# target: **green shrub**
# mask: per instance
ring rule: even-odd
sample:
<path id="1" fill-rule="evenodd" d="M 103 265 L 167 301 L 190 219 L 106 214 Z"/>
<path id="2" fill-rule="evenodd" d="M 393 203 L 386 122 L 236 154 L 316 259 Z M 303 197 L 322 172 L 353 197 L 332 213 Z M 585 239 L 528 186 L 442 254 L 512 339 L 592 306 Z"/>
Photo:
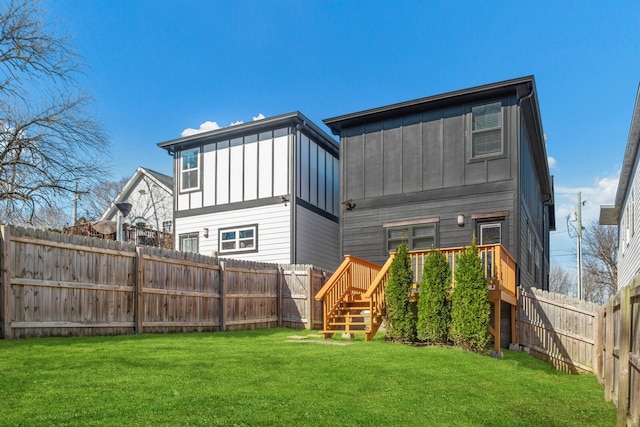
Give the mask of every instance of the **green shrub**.
<path id="1" fill-rule="evenodd" d="M 395 257 L 390 267 L 390 272 L 388 281 L 385 287 L 385 308 L 386 338 L 393 341 L 412 342 L 416 340 L 416 319 L 415 304 L 410 301 L 410 294 L 413 281 L 413 273 L 411 265 L 411 261 L 408 254 L 406 245 L 404 243 L 397 248 Z"/>
<path id="2" fill-rule="evenodd" d="M 446 256 L 439 249 L 430 252 L 424 264 L 418 303 L 418 314 L 417 333 L 418 339 L 431 343 L 437 343 L 442 344 L 447 342 L 451 311 L 450 293 L 451 287 L 451 270 Z"/>
<path id="3" fill-rule="evenodd" d="M 455 273 L 455 285 L 452 295 L 451 324 L 451 337 L 457 346 L 476 352 L 485 352 L 489 339 L 488 329 L 490 316 L 490 305 L 488 299 L 488 293 L 483 270 L 475 241 L 471 247 L 465 248 L 457 261 Z"/>

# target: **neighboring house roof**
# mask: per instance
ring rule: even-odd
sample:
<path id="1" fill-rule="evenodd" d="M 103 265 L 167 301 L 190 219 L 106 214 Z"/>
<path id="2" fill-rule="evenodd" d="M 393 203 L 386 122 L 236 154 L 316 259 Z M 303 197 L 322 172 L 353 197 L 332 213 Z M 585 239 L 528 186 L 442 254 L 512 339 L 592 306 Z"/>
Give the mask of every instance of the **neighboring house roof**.
<path id="1" fill-rule="evenodd" d="M 145 176 L 149 177 L 154 182 L 170 194 L 173 194 L 173 178 L 158 172 L 148 169 L 139 166 L 137 169 L 124 187 L 99 220 L 104 220 L 112 217 L 117 212 L 116 204 L 127 200 L 131 192 L 140 180 Z"/>
<path id="2" fill-rule="evenodd" d="M 621 217 L 622 208 L 629 190 L 640 145 L 640 85 L 639 85 L 632 117 L 630 130 L 618 184 L 614 205 L 605 205 L 601 206 L 599 222 L 602 225 L 618 225 Z"/>
<path id="3" fill-rule="evenodd" d="M 550 175 L 535 85 L 535 81 L 533 75 L 441 94 L 371 109 L 326 119 L 323 121 L 336 135 L 340 135 L 344 129 L 364 124 L 422 112 L 486 99 L 492 97 L 496 97 L 515 92 L 521 105 L 523 114 L 527 123 L 534 126 L 528 126 L 530 144 L 539 177 L 542 192 L 550 205 L 553 205 L 553 183 Z"/>
<path id="4" fill-rule="evenodd" d="M 326 148 L 338 155 L 339 149 L 338 142 L 316 125 L 299 111 L 293 112 L 245 123 L 234 125 L 214 130 L 198 133 L 156 144 L 161 148 L 165 149 L 170 153 L 198 146 L 204 143 L 213 142 L 220 140 L 230 139 L 253 133 L 258 133 L 264 130 L 287 126 L 296 126 L 297 129 L 309 133 L 317 139 Z"/>

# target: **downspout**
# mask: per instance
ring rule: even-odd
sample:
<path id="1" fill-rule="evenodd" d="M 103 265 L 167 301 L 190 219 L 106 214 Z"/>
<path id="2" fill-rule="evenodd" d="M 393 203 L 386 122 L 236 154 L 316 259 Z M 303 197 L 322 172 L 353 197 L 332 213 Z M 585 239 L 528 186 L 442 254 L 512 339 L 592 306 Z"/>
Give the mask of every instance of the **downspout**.
<path id="1" fill-rule="evenodd" d="M 518 182 L 522 185 L 521 165 L 520 158 L 522 147 L 522 131 L 521 127 L 522 117 L 522 102 L 526 99 L 531 98 L 534 92 L 533 86 L 531 83 L 529 93 L 520 97 L 517 101 L 518 114 L 517 127 L 518 142 L 517 149 L 517 163 Z M 517 219 L 516 223 L 517 249 L 517 258 L 520 262 L 517 263 L 516 285 L 520 286 L 520 266 L 522 259 L 522 232 L 521 234 L 522 228 L 521 226 L 522 222 L 521 195 L 518 188 L 518 196 L 516 199 Z"/>
<path id="2" fill-rule="evenodd" d="M 291 151 L 289 166 L 289 187 L 291 208 L 290 217 L 290 260 L 291 264 L 297 264 L 297 178 L 297 142 L 299 138 L 300 128 L 301 130 L 304 124 L 305 123 L 292 126 L 291 138 L 290 139 Z"/>

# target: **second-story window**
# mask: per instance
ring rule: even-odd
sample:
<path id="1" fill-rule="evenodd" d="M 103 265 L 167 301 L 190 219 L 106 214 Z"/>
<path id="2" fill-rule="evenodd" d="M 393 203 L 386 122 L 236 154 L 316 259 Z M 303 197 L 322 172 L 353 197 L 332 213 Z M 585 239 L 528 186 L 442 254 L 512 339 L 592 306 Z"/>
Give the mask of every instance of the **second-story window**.
<path id="1" fill-rule="evenodd" d="M 501 102 L 494 102 L 494 103 L 476 106 L 472 107 L 472 137 L 471 158 L 477 158 L 494 155 L 499 155 L 503 153 L 502 134 L 502 106 Z"/>
<path id="2" fill-rule="evenodd" d="M 183 151 L 181 154 L 181 190 L 184 191 L 198 189 L 199 187 L 199 149 L 192 149 L 194 150 Z"/>

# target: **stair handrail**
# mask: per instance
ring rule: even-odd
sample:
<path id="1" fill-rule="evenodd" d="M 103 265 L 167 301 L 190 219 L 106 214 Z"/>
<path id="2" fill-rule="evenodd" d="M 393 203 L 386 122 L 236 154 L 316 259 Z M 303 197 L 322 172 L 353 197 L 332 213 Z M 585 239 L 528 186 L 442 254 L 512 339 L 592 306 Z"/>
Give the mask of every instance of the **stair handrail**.
<path id="1" fill-rule="evenodd" d="M 372 315 L 382 315 L 384 303 L 384 288 L 388 279 L 391 265 L 395 256 L 395 252 L 392 252 L 387 260 L 365 293 L 363 297 L 371 301 L 370 307 Z"/>

